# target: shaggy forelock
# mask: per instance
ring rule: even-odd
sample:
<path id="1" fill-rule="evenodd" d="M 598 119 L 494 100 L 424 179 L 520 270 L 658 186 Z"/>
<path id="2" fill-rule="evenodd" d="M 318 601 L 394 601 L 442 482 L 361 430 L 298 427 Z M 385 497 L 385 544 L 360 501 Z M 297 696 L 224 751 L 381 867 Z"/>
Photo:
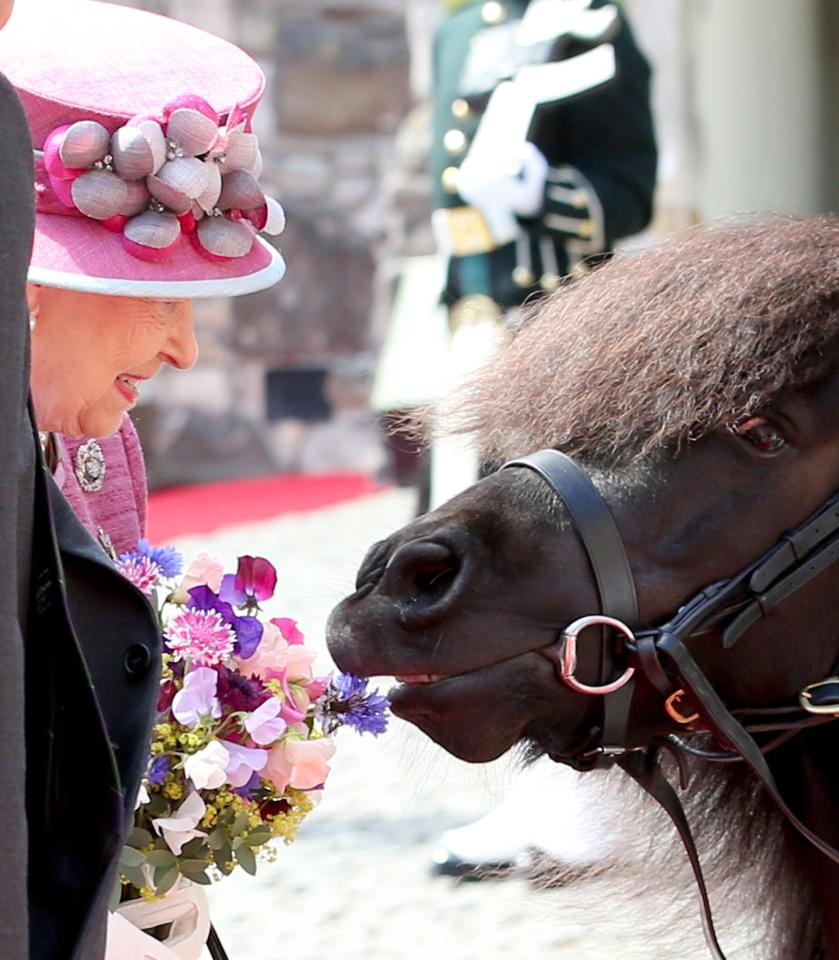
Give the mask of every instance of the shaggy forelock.
<path id="1" fill-rule="evenodd" d="M 816 380 L 828 371 L 839 328 L 839 222 L 838 218 L 777 218 L 769 222 L 695 228 L 672 242 L 638 253 L 622 253 L 581 281 L 571 284 L 537 306 L 505 349 L 438 409 L 433 421 L 447 432 L 474 433 L 486 459 L 499 460 L 551 445 L 595 462 L 631 462 L 663 449 L 671 449 L 768 407 L 784 391 Z"/>

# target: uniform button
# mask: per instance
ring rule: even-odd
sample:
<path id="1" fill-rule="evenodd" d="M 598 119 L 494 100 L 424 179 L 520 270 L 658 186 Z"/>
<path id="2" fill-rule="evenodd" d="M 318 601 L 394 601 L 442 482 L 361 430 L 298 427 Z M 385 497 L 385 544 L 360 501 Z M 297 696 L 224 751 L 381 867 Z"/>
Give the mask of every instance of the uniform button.
<path id="1" fill-rule="evenodd" d="M 503 22 L 506 18 L 506 11 L 503 5 L 495 0 L 488 0 L 482 7 L 481 12 L 481 16 L 484 22 L 488 24 L 498 24 Z"/>
<path id="2" fill-rule="evenodd" d="M 553 292 L 558 289 L 561 283 L 561 278 L 556 274 L 547 272 L 540 277 L 540 285 L 543 290 L 547 292 Z"/>
<path id="3" fill-rule="evenodd" d="M 594 226 L 591 220 L 582 220 L 579 224 L 577 232 L 580 237 L 584 239 L 591 239 L 594 231 Z"/>
<path id="4" fill-rule="evenodd" d="M 531 269 L 523 265 L 517 265 L 512 272 L 512 278 L 514 283 L 521 288 L 527 288 L 532 286 L 535 282 L 535 275 Z"/>
<path id="5" fill-rule="evenodd" d="M 451 111 L 454 117 L 461 120 L 465 120 L 469 118 L 471 114 L 471 108 L 467 100 L 461 98 L 453 100 L 451 107 Z"/>
<path id="6" fill-rule="evenodd" d="M 443 143 L 446 150 L 453 155 L 462 155 L 466 150 L 468 143 L 466 135 L 462 130 L 456 129 L 450 129 L 445 134 L 443 138 Z"/>
<path id="7" fill-rule="evenodd" d="M 580 279 L 590 272 L 589 266 L 584 261 L 580 261 L 571 268 L 571 276 L 575 279 Z"/>
<path id="8" fill-rule="evenodd" d="M 571 202 L 576 209 L 583 209 L 587 208 L 589 204 L 588 199 L 588 193 L 583 189 L 574 191 Z"/>
<path id="9" fill-rule="evenodd" d="M 129 647 L 124 656 L 124 666 L 126 673 L 130 676 L 138 676 L 144 674 L 148 669 L 151 663 L 151 652 L 145 644 L 139 643 Z"/>
<path id="10" fill-rule="evenodd" d="M 444 169 L 441 176 L 441 181 L 444 188 L 449 194 L 456 194 L 458 191 L 459 168 L 454 166 L 449 166 Z"/>

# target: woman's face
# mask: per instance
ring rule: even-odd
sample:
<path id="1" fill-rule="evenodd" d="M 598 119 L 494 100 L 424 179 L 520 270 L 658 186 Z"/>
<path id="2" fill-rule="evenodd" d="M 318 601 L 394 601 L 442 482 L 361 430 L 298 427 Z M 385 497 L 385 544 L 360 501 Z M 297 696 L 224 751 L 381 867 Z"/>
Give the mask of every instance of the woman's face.
<path id="1" fill-rule="evenodd" d="M 190 301 L 167 301 L 108 296 L 29 285 L 28 292 L 30 310 L 36 321 L 32 336 L 31 389 L 39 429 L 75 436 L 105 437 L 118 429 L 124 414 L 136 404 L 144 381 L 154 377 L 164 363 L 182 370 L 191 367 L 198 357 Z"/>

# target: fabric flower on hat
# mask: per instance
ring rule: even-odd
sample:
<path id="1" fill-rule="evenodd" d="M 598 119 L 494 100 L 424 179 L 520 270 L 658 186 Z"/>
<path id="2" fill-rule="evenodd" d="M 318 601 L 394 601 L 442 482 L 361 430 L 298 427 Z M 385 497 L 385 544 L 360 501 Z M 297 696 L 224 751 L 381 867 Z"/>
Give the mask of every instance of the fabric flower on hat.
<path id="1" fill-rule="evenodd" d="M 47 181 L 39 184 L 39 210 L 56 200 L 64 209 L 101 222 L 105 227 L 121 234 L 126 250 L 143 260 L 161 260 L 188 234 L 198 252 L 211 259 L 226 260 L 246 256 L 252 249 L 256 231 L 277 235 L 285 228 L 285 216 L 279 204 L 265 195 L 257 180 L 262 164 L 256 136 L 247 129 L 248 118 L 238 106 L 232 109 L 224 127 L 217 112 L 201 97 L 186 94 L 166 104 L 160 117 L 137 115 L 112 133 L 98 121 L 82 120 L 55 128 L 46 138 L 42 156 Z M 48 185 L 51 197 L 44 196 Z"/>

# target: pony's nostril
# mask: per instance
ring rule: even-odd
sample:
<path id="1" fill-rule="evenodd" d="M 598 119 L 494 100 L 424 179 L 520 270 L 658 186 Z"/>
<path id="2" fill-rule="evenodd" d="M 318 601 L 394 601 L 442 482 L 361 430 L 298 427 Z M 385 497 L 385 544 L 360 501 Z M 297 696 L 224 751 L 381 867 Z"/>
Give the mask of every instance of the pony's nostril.
<path id="1" fill-rule="evenodd" d="M 399 548 L 389 561 L 385 574 L 386 591 L 402 600 L 423 605 L 433 604 L 445 596 L 455 580 L 461 568 L 461 562 L 449 547 L 442 543 L 430 541 L 414 541 Z"/>

